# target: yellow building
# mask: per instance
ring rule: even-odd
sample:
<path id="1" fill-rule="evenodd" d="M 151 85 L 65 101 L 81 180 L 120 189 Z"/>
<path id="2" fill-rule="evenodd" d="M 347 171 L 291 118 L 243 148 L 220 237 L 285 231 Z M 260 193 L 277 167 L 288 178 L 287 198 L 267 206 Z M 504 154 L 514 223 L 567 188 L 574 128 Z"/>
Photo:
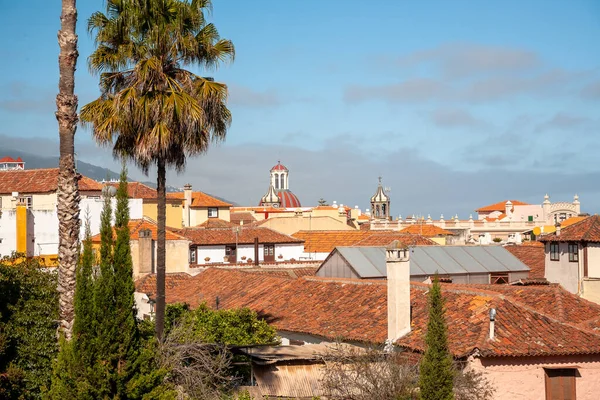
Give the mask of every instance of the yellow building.
<path id="1" fill-rule="evenodd" d="M 356 218 L 353 217 L 358 210 L 352 209 L 346 206 L 321 206 L 310 208 L 296 208 L 248 207 L 231 207 L 231 218 L 238 221 L 237 214 L 250 215 L 256 220 L 255 225 L 272 229 L 281 233 L 290 235 L 300 231 L 353 231 L 357 230 Z"/>
<path id="2" fill-rule="evenodd" d="M 131 238 L 130 242 L 134 277 L 138 277 L 152 273 L 156 273 L 156 256 L 157 234 L 157 226 L 154 221 L 144 218 L 145 219 L 130 220 L 129 225 Z M 190 240 L 176 233 L 170 229 L 166 229 L 166 273 L 172 273 L 189 272 L 189 264 Z M 101 241 L 100 233 L 92 237 L 92 245 L 98 255 Z"/>
<path id="3" fill-rule="evenodd" d="M 220 219 L 226 221 L 230 221 L 230 210 L 231 204 L 202 192 L 193 192 L 191 184 L 186 184 L 183 192 L 168 193 L 167 197 L 169 201 L 184 203 L 180 209 L 179 219 L 182 220 L 183 227 L 192 227 L 202 224 L 210 219 Z"/>
<path id="4" fill-rule="evenodd" d="M 128 196 L 132 199 L 142 199 L 143 203 L 143 216 L 157 222 L 157 194 L 156 190 L 139 182 L 128 182 Z M 175 197 L 172 197 L 167 194 L 166 209 L 166 226 L 179 229 L 183 227 L 182 222 L 182 200 Z M 110 182 L 111 186 L 118 187 L 118 182 Z"/>

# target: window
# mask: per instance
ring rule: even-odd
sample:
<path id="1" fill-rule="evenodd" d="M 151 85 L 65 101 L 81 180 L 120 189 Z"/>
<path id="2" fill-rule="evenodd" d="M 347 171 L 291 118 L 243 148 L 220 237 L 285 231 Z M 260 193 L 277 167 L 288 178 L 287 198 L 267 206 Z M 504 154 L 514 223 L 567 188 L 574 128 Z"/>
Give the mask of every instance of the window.
<path id="1" fill-rule="evenodd" d="M 550 243 L 550 260 L 553 261 L 558 261 L 560 257 L 559 254 L 559 243 Z"/>
<path id="2" fill-rule="evenodd" d="M 196 249 L 197 248 L 193 247 L 191 249 L 190 247 L 189 259 L 189 263 L 196 263 Z"/>
<path id="3" fill-rule="evenodd" d="M 225 252 L 226 256 L 231 257 L 235 257 L 236 253 L 236 246 L 234 245 L 229 245 L 225 247 Z"/>
<path id="4" fill-rule="evenodd" d="M 564 368 L 560 369 L 545 369 L 546 400 L 576 400 L 576 383 L 577 369 L 573 368 Z"/>
<path id="5" fill-rule="evenodd" d="M 216 207 L 209 207 L 208 210 L 208 217 L 211 218 L 218 218 L 218 208 Z"/>
<path id="6" fill-rule="evenodd" d="M 578 244 L 576 243 L 570 243 L 568 244 L 569 262 L 578 262 Z"/>
<path id="7" fill-rule="evenodd" d="M 494 274 L 490 274 L 490 283 L 493 284 L 508 284 L 509 280 L 508 273 L 492 273 Z"/>
<path id="8" fill-rule="evenodd" d="M 18 204 L 20 205 L 24 205 L 28 208 L 32 208 L 32 196 L 22 196 L 18 198 Z"/>

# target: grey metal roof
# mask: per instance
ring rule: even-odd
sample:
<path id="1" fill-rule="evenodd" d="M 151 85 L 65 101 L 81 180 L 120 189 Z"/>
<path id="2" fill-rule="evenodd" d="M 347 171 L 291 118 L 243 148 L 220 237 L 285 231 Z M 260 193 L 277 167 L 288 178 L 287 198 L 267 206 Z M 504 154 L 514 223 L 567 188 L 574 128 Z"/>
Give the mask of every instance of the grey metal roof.
<path id="1" fill-rule="evenodd" d="M 411 248 L 410 259 L 410 276 L 428 276 L 437 273 L 443 275 L 469 274 L 524 271 L 529 271 L 529 268 L 511 253 L 501 246 L 418 246 Z M 348 262 L 361 278 L 381 278 L 386 276 L 385 253 L 385 247 L 337 247 L 336 249 Z"/>
<path id="2" fill-rule="evenodd" d="M 386 255 L 385 248 L 381 247 L 336 247 L 337 251 L 344 257 L 360 277 L 365 278 L 381 278 L 386 277 Z"/>

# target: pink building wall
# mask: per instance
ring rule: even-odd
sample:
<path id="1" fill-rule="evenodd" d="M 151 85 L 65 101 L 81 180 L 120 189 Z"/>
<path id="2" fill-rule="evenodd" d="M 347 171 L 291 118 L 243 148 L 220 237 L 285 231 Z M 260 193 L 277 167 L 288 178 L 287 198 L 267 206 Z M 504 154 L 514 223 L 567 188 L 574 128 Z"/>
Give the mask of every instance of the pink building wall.
<path id="1" fill-rule="evenodd" d="M 487 358 L 471 358 L 468 366 L 483 373 L 495 388 L 494 399 L 499 400 L 546 400 L 545 385 L 545 373 L 544 368 L 577 368 L 578 373 L 576 380 L 576 394 L 578 400 L 597 400 L 600 396 L 600 355 L 583 356 L 543 357 L 509 357 Z"/>

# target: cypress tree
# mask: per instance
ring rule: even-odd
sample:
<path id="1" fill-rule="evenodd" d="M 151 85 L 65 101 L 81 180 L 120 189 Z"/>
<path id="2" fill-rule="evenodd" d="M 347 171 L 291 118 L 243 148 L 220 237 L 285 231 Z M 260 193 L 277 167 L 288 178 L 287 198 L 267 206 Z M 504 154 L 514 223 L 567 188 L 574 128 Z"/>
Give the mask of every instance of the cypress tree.
<path id="1" fill-rule="evenodd" d="M 93 340 L 96 328 L 94 310 L 94 287 L 93 272 L 94 258 L 92 245 L 89 209 L 86 214 L 85 231 L 85 237 L 83 243 L 83 249 L 76 275 L 76 284 L 74 305 L 75 309 L 75 318 L 73 331 L 75 340 L 73 342 L 76 357 L 80 359 L 83 365 L 91 365 L 94 356 L 93 345 Z"/>
<path id="2" fill-rule="evenodd" d="M 135 307 L 134 292 L 133 269 L 130 244 L 129 213 L 127 182 L 127 171 L 124 165 L 120 177 L 119 187 L 116 195 L 115 228 L 117 236 L 114 248 L 113 261 L 114 268 L 116 297 L 115 302 L 116 310 L 116 321 L 119 328 L 117 355 L 117 371 L 119 383 L 117 390 L 121 394 L 125 392 L 125 385 L 133 371 L 132 367 L 139 353 L 140 342 L 136 316 L 137 312 Z"/>
<path id="3" fill-rule="evenodd" d="M 94 308 L 94 313 L 96 320 L 96 334 L 94 345 L 97 357 L 89 377 L 91 382 L 96 382 L 92 385 L 97 391 L 97 397 L 101 398 L 110 397 L 116 390 L 115 370 L 117 365 L 116 350 L 118 346 L 117 340 L 119 332 L 119 327 L 116 320 L 116 306 L 115 301 L 116 293 L 113 263 L 113 232 L 111 224 L 112 214 L 111 197 L 107 189 L 104 195 L 104 202 L 101 218 L 100 233 L 101 237 L 100 258 L 100 269 L 95 281 Z"/>
<path id="4" fill-rule="evenodd" d="M 442 297 L 440 284 L 436 275 L 428 296 L 429 316 L 425 341 L 426 347 L 425 352 L 420 365 L 420 376 L 419 380 L 420 392 L 420 398 L 423 400 L 454 400 L 453 387 L 454 372 L 452 358 L 448 348 L 447 331 L 447 327 L 444 318 L 444 301 Z"/>

